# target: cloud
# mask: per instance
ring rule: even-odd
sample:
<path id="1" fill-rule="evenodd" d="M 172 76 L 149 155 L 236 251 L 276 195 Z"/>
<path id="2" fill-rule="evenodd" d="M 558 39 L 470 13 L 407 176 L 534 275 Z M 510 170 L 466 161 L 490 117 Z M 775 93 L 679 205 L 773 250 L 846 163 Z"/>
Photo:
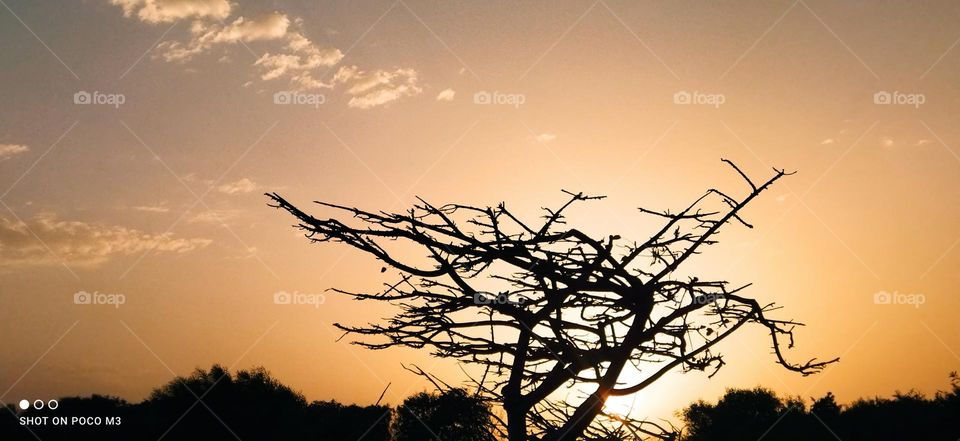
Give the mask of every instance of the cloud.
<path id="1" fill-rule="evenodd" d="M 882 137 L 881 139 L 880 137 L 880 142 L 883 147 L 892 147 L 894 144 L 894 140 L 890 137 Z"/>
<path id="2" fill-rule="evenodd" d="M 341 61 L 344 55 L 339 49 L 332 48 L 320 49 L 311 41 L 299 32 L 292 32 L 287 35 L 287 41 L 283 52 L 273 53 L 267 52 L 253 64 L 261 69 L 260 79 L 265 80 L 271 80 L 285 76 L 289 76 L 291 85 L 298 90 L 309 90 L 332 87 L 332 84 L 324 83 L 314 77 L 312 71 L 318 68 L 334 66 Z"/>
<path id="3" fill-rule="evenodd" d="M 346 84 L 348 88 L 346 92 L 353 96 L 348 103 L 348 106 L 361 109 L 367 109 L 388 104 L 405 96 L 413 96 L 418 94 L 423 90 L 417 85 L 418 75 L 415 70 L 398 68 L 392 71 L 384 70 L 377 70 L 370 72 L 362 71 L 356 66 L 345 66 L 340 68 L 334 77 L 334 82 Z"/>
<path id="4" fill-rule="evenodd" d="M 169 212 L 169 208 L 161 205 L 151 205 L 147 206 L 135 206 L 131 208 L 135 210 L 143 212 L 156 213 L 165 213 Z"/>
<path id="5" fill-rule="evenodd" d="M 208 210 L 199 213 L 191 217 L 187 222 L 192 223 L 209 224 L 218 225 L 224 224 L 229 220 L 236 218 L 241 213 L 236 210 Z"/>
<path id="6" fill-rule="evenodd" d="M 332 84 L 317 79 L 316 70 L 320 68 L 328 68 L 339 63 L 345 55 L 339 49 L 333 48 L 320 48 L 300 31 L 293 29 L 302 27 L 302 20 L 292 20 L 284 14 L 275 12 L 253 19 L 248 19 L 241 16 L 227 26 L 200 21 L 194 22 L 191 31 L 191 37 L 188 42 L 164 41 L 158 45 L 159 57 L 169 62 L 185 62 L 218 46 L 258 41 L 281 41 L 284 45 L 277 50 L 266 52 L 252 64 L 257 68 L 259 78 L 264 81 L 286 79 L 291 89 L 303 91 L 330 88 Z"/>
<path id="7" fill-rule="evenodd" d="M 920 139 L 913 145 L 917 147 L 925 145 L 933 143 L 932 142 L 932 141 L 928 139 Z"/>
<path id="8" fill-rule="evenodd" d="M 111 4 L 122 7 L 125 17 L 131 17 L 135 15 L 142 21 L 154 24 L 164 22 L 171 22 L 185 18 L 209 18 L 221 20 L 225 18 L 230 14 L 231 6 L 227 0 L 111 0 Z"/>
<path id="9" fill-rule="evenodd" d="M 556 135 L 549 133 L 542 133 L 532 137 L 534 141 L 538 142 L 539 143 L 548 143 L 556 139 Z"/>
<path id="10" fill-rule="evenodd" d="M 819 144 L 824 145 L 828 145 L 836 143 L 834 142 L 836 141 L 832 138 L 827 138 L 829 139 L 825 139 Z"/>
<path id="11" fill-rule="evenodd" d="M 455 91 L 449 88 L 442 91 L 437 95 L 436 100 L 439 101 L 451 101 L 453 100 L 455 95 Z"/>
<path id="12" fill-rule="evenodd" d="M 241 209 L 229 208 L 218 208 L 214 209 L 200 210 L 186 220 L 192 224 L 203 224 L 215 226 L 224 226 L 233 225 L 233 223 L 246 215 L 245 211 Z"/>
<path id="13" fill-rule="evenodd" d="M 242 16 L 238 18 L 231 24 L 214 33 L 211 38 L 214 43 L 232 43 L 241 41 L 246 42 L 265 40 L 272 40 L 280 38 L 286 35 L 290 24 L 290 20 L 286 15 L 274 12 L 269 14 L 264 15 L 256 19 L 247 19 Z"/>
<path id="14" fill-rule="evenodd" d="M 29 146 L 24 145 L 10 144 L 0 144 L 0 161 L 11 157 L 17 155 L 24 153 L 30 150 Z"/>
<path id="15" fill-rule="evenodd" d="M 226 183 L 218 186 L 217 190 L 222 193 L 232 195 L 249 193 L 258 189 L 260 187 L 255 182 L 248 178 L 243 178 L 230 183 Z"/>
<path id="16" fill-rule="evenodd" d="M 231 14 L 231 4 L 224 0 L 111 0 L 112 4 L 122 7 L 126 17 L 137 17 L 143 22 L 156 23 L 188 18 L 193 20 L 187 38 L 180 40 L 167 40 L 158 44 L 153 57 L 169 62 L 186 63 L 194 58 L 222 47 L 229 47 L 250 42 L 271 42 L 277 46 L 265 51 L 253 64 L 256 76 L 261 81 L 285 80 L 290 90 L 303 91 L 332 88 L 339 84 L 345 84 L 351 97 L 348 103 L 350 107 L 365 109 L 385 105 L 404 97 L 417 95 L 422 91 L 417 84 L 417 71 L 408 69 L 361 71 L 355 65 L 339 69 L 350 74 L 328 82 L 323 79 L 327 72 L 342 61 L 345 55 L 339 48 L 318 46 L 304 34 L 302 19 L 275 12 L 253 18 L 238 16 L 228 24 L 223 23 Z M 217 60 L 229 60 L 228 54 L 216 53 Z M 244 82 L 244 87 L 249 87 L 253 82 Z"/>
<path id="17" fill-rule="evenodd" d="M 112 258 L 151 251 L 181 254 L 205 247 L 212 242 L 208 239 L 198 238 L 186 239 L 173 237 L 171 233 L 152 235 L 130 228 L 75 221 L 60 220 L 54 214 L 43 213 L 25 222 L 19 220 L 0 218 L 0 266 L 30 266 L 53 265 L 63 262 L 79 266 L 96 266 Z"/>
<path id="18" fill-rule="evenodd" d="M 291 21 L 286 15 L 275 12 L 251 19 L 241 16 L 228 25 L 196 21 L 191 26 L 191 40 L 186 43 L 175 41 L 165 41 L 158 44 L 159 56 L 169 62 L 185 62 L 200 54 L 204 53 L 216 46 L 226 44 L 234 44 L 240 42 L 267 41 L 283 38 L 287 33 Z"/>

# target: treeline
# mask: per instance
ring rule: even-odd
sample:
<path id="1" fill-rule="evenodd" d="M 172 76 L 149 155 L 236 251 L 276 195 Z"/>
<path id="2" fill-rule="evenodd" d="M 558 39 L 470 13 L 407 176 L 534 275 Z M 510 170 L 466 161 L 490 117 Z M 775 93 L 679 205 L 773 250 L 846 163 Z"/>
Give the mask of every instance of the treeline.
<path id="1" fill-rule="evenodd" d="M 681 441 L 740 441 L 744 440 L 803 441 L 837 440 L 850 441 L 901 441 L 906 440 L 939 441 L 957 441 L 960 437 L 960 380 L 955 372 L 950 375 L 951 390 L 937 393 L 931 398 L 916 392 L 897 393 L 891 398 L 861 399 L 847 406 L 840 406 L 831 393 L 812 402 L 809 407 L 801 398 L 781 398 L 769 390 L 763 388 L 730 390 L 715 404 L 699 401 L 687 407 L 680 414 L 685 425 Z"/>
<path id="2" fill-rule="evenodd" d="M 231 373 L 216 364 L 209 370 L 198 369 L 190 376 L 176 378 L 154 391 L 143 402 L 132 404 L 118 398 L 98 395 L 60 399 L 58 410 L 21 410 L 11 403 L 0 415 L 0 440 L 64 441 L 195 440 L 301 440 L 352 441 L 425 440 L 423 424 L 409 421 L 415 413 L 429 423 L 435 432 L 443 433 L 442 439 L 488 440 L 491 429 L 485 406 L 462 391 L 453 391 L 442 396 L 423 394 L 412 396 L 401 407 L 345 405 L 334 401 L 306 401 L 303 395 L 280 383 L 262 368 Z M 100 425 L 53 425 L 54 417 L 101 417 Z M 43 416 L 48 417 L 46 424 L 21 425 L 20 418 L 33 418 L 32 422 Z"/>
<path id="3" fill-rule="evenodd" d="M 334 401 L 307 401 L 303 395 L 278 382 L 261 368 L 231 373 L 217 364 L 209 370 L 198 370 L 188 377 L 177 377 L 154 391 L 143 402 L 132 404 L 118 398 L 95 395 L 60 399 L 58 410 L 21 410 L 11 403 L 0 415 L 0 440 L 80 441 L 85 440 L 226 440 L 421 441 L 496 441 L 489 407 L 465 391 L 456 389 L 440 394 L 421 393 L 408 398 L 399 407 L 343 405 Z M 839 405 L 831 393 L 808 405 L 801 398 L 782 398 L 764 388 L 730 390 L 714 404 L 699 400 L 678 413 L 685 426 L 675 439 L 682 441 L 802 440 L 885 441 L 901 440 L 952 441 L 960 440 L 960 378 L 951 373 L 950 390 L 927 397 L 915 392 L 895 394 L 892 398 L 861 399 L 848 406 Z M 99 425 L 53 425 L 51 417 L 102 417 Z M 48 417 L 46 424 L 21 425 L 20 418 Z M 121 424 L 106 425 L 107 417 L 118 418 Z"/>

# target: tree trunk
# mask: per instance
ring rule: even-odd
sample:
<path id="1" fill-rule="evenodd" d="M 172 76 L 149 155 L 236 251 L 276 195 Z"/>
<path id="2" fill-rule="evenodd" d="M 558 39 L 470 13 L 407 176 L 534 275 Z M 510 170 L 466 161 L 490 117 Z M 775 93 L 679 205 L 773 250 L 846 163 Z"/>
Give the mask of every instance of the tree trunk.
<path id="1" fill-rule="evenodd" d="M 508 441 L 527 441 L 526 412 L 521 410 L 517 411 L 508 412 L 507 417 L 507 423 Z"/>

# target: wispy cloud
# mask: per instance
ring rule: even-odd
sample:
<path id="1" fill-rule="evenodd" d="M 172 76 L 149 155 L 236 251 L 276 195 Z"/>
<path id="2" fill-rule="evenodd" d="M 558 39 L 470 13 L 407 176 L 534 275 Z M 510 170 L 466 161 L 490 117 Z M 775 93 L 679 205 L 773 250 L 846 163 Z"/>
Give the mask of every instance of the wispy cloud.
<path id="1" fill-rule="evenodd" d="M 248 178 L 243 178 L 236 181 L 219 185 L 216 190 L 222 193 L 232 195 L 250 193 L 257 190 L 260 186 Z"/>
<path id="2" fill-rule="evenodd" d="M 165 213 L 169 212 L 169 208 L 165 206 L 161 205 L 144 205 L 142 206 L 136 206 L 130 207 L 134 210 L 143 212 L 154 213 Z"/>
<path id="3" fill-rule="evenodd" d="M 188 219 L 189 223 L 201 224 L 220 225 L 228 223 L 238 217 L 242 214 L 242 210 L 215 209 L 200 212 Z"/>
<path id="4" fill-rule="evenodd" d="M 195 21 L 191 27 L 191 39 L 185 43 L 177 41 L 165 41 L 159 44 L 157 48 L 163 60 L 181 62 L 189 60 L 198 55 L 206 52 L 218 45 L 246 42 L 276 40 L 285 37 L 291 22 L 286 15 L 278 13 L 271 13 L 255 18 L 246 18 L 241 16 L 228 25 L 199 21 Z"/>
<path id="5" fill-rule="evenodd" d="M 454 99 L 455 95 L 455 91 L 449 88 L 442 91 L 437 95 L 436 100 L 439 101 L 451 101 Z"/>
<path id="6" fill-rule="evenodd" d="M 286 42 L 282 51 L 275 53 L 266 53 L 258 59 L 255 63 L 261 70 L 260 78 L 266 81 L 289 76 L 291 85 L 298 90 L 309 90 L 332 87 L 332 84 L 324 83 L 316 77 L 314 70 L 323 67 L 328 67 L 336 65 L 343 59 L 344 55 L 338 48 L 320 48 L 299 32 L 291 32 L 286 35 Z"/>
<path id="7" fill-rule="evenodd" d="M 125 17 L 131 17 L 135 16 L 144 22 L 153 23 L 172 22 L 176 20 L 187 18 L 201 18 L 224 19 L 230 14 L 231 4 L 226 0 L 111 0 L 111 4 L 122 7 Z"/>
<path id="8" fill-rule="evenodd" d="M 535 142 L 542 143 L 548 143 L 556 139 L 556 135 L 549 133 L 542 133 L 531 137 Z"/>
<path id="9" fill-rule="evenodd" d="M 25 221 L 0 217 L 0 266 L 32 266 L 57 264 L 61 262 L 79 266 L 96 266 L 116 257 L 141 253 L 150 250 L 169 253 L 182 254 L 207 246 L 212 241 L 202 238 L 174 238 L 171 233 L 153 235 L 122 226 L 112 226 L 86 222 L 61 220 L 54 214 L 44 213 Z"/>
<path id="10" fill-rule="evenodd" d="M 181 19 L 193 19 L 188 38 L 181 40 L 168 40 L 158 43 L 154 57 L 169 62 L 184 63 L 212 51 L 220 62 L 230 62 L 231 57 L 213 49 L 251 42 L 274 42 L 276 46 L 259 57 L 252 65 L 256 78 L 264 82 L 286 81 L 286 87 L 293 90 L 304 91 L 333 88 L 339 84 L 345 85 L 350 98 L 348 105 L 353 108 L 366 109 L 386 105 L 405 97 L 415 96 L 422 91 L 417 84 L 417 72 L 410 68 L 364 71 L 355 66 L 342 66 L 333 80 L 324 80 L 322 75 L 342 61 L 345 55 L 341 50 L 333 47 L 320 47 L 305 35 L 303 20 L 280 12 L 274 12 L 255 17 L 236 16 L 231 20 L 233 6 L 225 0 L 111 0 L 111 4 L 122 7 L 126 17 L 152 24 L 170 22 Z M 252 81 L 246 81 L 244 87 L 252 85 Z"/>
<path id="11" fill-rule="evenodd" d="M 8 159 L 9 158 L 26 152 L 30 150 L 29 146 L 24 145 L 10 144 L 0 144 L 0 160 Z"/>
<path id="12" fill-rule="evenodd" d="M 377 70 L 369 72 L 361 70 L 356 66 L 345 66 L 340 68 L 334 77 L 335 82 L 348 84 L 347 93 L 353 96 L 347 104 L 351 107 L 365 109 L 388 104 L 405 96 L 411 96 L 419 94 L 422 90 L 417 84 L 418 78 L 417 72 L 413 69 Z"/>

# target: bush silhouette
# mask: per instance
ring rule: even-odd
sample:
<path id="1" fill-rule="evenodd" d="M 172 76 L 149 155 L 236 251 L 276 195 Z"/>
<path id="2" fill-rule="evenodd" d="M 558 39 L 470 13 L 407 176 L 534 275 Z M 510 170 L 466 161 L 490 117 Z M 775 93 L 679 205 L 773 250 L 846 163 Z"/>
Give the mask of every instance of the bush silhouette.
<path id="1" fill-rule="evenodd" d="M 682 410 L 681 416 L 686 424 L 685 441 L 718 441 L 756 439 L 812 441 L 841 439 L 845 441 L 897 441 L 911 439 L 930 441 L 956 441 L 960 435 L 960 382 L 955 372 L 951 377 L 951 391 L 939 392 L 930 399 L 916 392 L 898 393 L 892 398 L 860 399 L 846 408 L 837 404 L 832 392 L 814 401 L 808 411 L 800 398 L 781 399 L 768 389 L 756 388 L 751 390 L 731 389 L 715 404 L 699 401 Z"/>
<path id="2" fill-rule="evenodd" d="M 71 397 L 61 399 L 58 410 L 30 410 L 14 415 L 18 410 L 11 407 L 0 420 L 3 440 L 34 440 L 38 437 L 44 441 L 160 439 L 173 441 L 182 440 L 309 440 L 318 439 L 335 441 L 350 440 L 386 441 L 389 436 L 390 408 L 383 406 L 345 406 L 335 402 L 314 402 L 309 404 L 301 394 L 282 384 L 262 368 L 238 371 L 234 375 L 221 366 L 215 365 L 208 370 L 197 369 L 188 377 L 177 377 L 155 390 L 141 403 L 131 404 L 116 398 L 94 395 L 88 398 Z M 17 420 L 18 416 L 118 416 L 122 422 L 119 426 L 69 427 L 47 425 L 22 427 Z"/>
<path id="3" fill-rule="evenodd" d="M 392 430 L 394 441 L 456 440 L 461 441 L 495 441 L 489 407 L 476 397 L 469 395 L 464 389 L 452 389 L 443 393 L 437 394 L 420 393 L 408 398 L 396 409 Z"/>
<path id="4" fill-rule="evenodd" d="M 683 416 L 689 427 L 691 435 L 687 439 L 691 441 L 722 439 L 758 439 L 784 412 L 785 405 L 773 392 L 762 388 L 757 388 L 752 390 L 736 389 L 730 390 L 714 405 L 701 401 L 694 403 L 684 411 Z"/>
<path id="5" fill-rule="evenodd" d="M 186 439 L 192 436 L 207 439 L 236 439 L 230 432 L 245 434 L 241 438 L 268 439 L 281 433 L 292 439 L 308 435 L 307 428 L 298 423 L 302 420 L 307 406 L 305 398 L 271 377 L 267 371 L 261 368 L 238 372 L 234 376 L 221 366 L 215 365 L 208 371 L 198 370 L 186 378 L 178 377 L 153 392 L 144 403 L 146 421 L 153 434 L 160 436 L 170 428 L 165 438 Z"/>

